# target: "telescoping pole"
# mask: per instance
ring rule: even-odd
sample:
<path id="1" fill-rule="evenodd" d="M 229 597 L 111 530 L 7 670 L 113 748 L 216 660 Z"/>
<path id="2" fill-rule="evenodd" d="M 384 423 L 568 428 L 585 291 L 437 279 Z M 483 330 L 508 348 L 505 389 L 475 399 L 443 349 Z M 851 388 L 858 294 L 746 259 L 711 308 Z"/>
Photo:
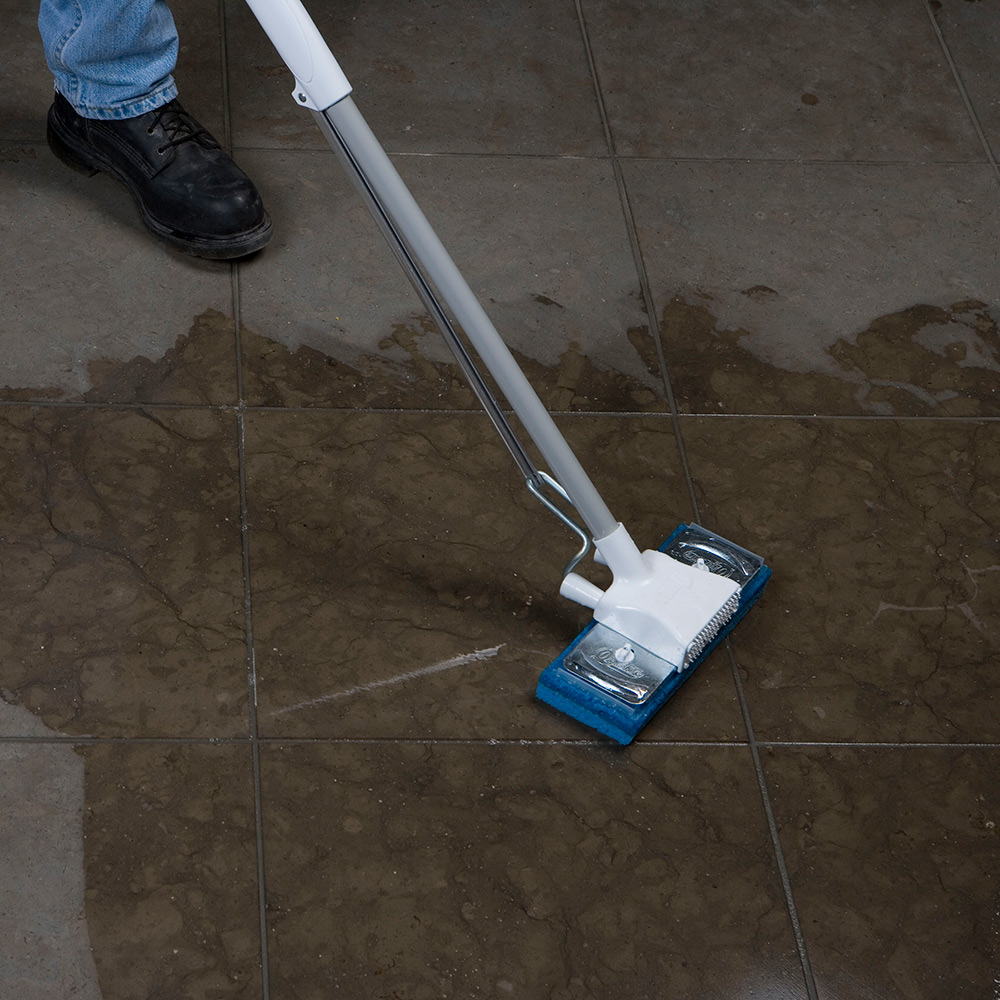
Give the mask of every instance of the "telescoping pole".
<path id="1" fill-rule="evenodd" d="M 354 182 L 384 216 L 447 305 L 596 541 L 613 533 L 619 525 L 501 337 L 353 101 L 350 84 L 300 0 L 246 0 L 295 78 L 294 101 L 312 110 L 318 124 Z"/>

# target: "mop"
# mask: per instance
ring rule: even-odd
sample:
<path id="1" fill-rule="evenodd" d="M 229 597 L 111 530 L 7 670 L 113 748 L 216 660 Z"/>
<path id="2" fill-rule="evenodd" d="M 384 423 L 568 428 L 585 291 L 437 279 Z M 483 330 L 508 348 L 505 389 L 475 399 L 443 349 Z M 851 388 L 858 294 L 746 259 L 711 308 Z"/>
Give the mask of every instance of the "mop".
<path id="1" fill-rule="evenodd" d="M 510 452 L 532 494 L 580 539 L 580 548 L 564 569 L 560 594 L 594 611 L 592 621 L 540 676 L 536 698 L 623 744 L 628 744 L 757 600 L 771 572 L 762 558 L 697 525 L 681 524 L 658 549 L 640 551 L 623 524 L 614 518 L 352 100 L 350 84 L 300 0 L 246 0 L 294 78 L 293 100 L 311 113 L 371 213 L 428 312 L 446 340 L 471 387 Z M 458 331 L 463 332 L 552 472 L 537 469 Z M 604 591 L 575 570 L 593 548 L 594 560 L 610 569 L 613 581 Z M 565 513 L 565 505 L 575 510 L 584 526 Z"/>

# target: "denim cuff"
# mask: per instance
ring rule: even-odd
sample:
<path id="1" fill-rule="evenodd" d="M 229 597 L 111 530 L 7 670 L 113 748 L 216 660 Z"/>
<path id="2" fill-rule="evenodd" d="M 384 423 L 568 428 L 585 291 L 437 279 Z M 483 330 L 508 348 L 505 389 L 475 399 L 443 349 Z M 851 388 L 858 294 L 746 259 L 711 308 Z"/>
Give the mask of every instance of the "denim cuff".
<path id="1" fill-rule="evenodd" d="M 178 91 L 174 79 L 170 75 L 157 88 L 141 97 L 112 106 L 94 107 L 82 104 L 71 94 L 67 94 L 57 86 L 56 88 L 82 117 L 96 120 L 115 121 L 138 117 L 161 107 L 178 96 Z"/>

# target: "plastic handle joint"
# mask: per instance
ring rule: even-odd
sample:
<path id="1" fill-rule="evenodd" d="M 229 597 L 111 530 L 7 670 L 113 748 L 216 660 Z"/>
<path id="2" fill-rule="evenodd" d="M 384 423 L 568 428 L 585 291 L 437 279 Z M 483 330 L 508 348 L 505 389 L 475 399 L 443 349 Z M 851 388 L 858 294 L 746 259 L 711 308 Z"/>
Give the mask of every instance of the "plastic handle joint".
<path id="1" fill-rule="evenodd" d="M 300 0 L 246 0 L 249 6 L 295 79 L 296 85 L 292 95 L 298 105 L 319 111 L 325 110 L 349 95 L 353 89 Z"/>

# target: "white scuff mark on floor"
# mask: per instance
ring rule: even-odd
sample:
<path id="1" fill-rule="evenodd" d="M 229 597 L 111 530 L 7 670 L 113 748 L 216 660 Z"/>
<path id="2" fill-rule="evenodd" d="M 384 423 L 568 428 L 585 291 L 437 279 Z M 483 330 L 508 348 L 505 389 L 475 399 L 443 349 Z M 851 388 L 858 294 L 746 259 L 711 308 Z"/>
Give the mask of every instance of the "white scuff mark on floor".
<path id="1" fill-rule="evenodd" d="M 946 612 L 954 608 L 964 615 L 973 627 L 986 638 L 993 638 L 990 628 L 973 611 L 972 605 L 979 595 L 979 584 L 976 578 L 985 574 L 1000 571 L 1000 566 L 990 566 L 977 569 L 973 569 L 962 563 L 973 587 L 973 594 L 965 601 L 949 605 L 923 606 L 910 606 L 881 602 L 868 624 L 873 624 L 886 611 L 896 611 L 912 613 Z"/>
<path id="2" fill-rule="evenodd" d="M 929 612 L 944 612 L 949 609 L 944 605 L 926 606 L 913 606 L 897 604 L 880 601 L 875 613 L 869 621 L 869 625 L 873 624 L 884 613 L 890 611 L 897 611 L 909 613 Z"/>
<path id="3" fill-rule="evenodd" d="M 92 955 L 84 908 L 84 761 L 70 745 L 28 741 L 0 745 L 0 978 L 4 996 L 27 1000 L 51 1000 L 56 997 L 78 1000 L 102 1000 Z M 25 708 L 0 700 L 0 732 L 5 736 L 48 738 L 59 736 Z"/>
<path id="4" fill-rule="evenodd" d="M 312 699 L 307 700 L 273 711 L 272 716 L 282 715 L 349 697 L 373 690 L 406 682 L 418 678 L 438 673 L 495 657 L 504 646 L 500 645 L 461 655 L 404 673 L 354 686 Z"/>

